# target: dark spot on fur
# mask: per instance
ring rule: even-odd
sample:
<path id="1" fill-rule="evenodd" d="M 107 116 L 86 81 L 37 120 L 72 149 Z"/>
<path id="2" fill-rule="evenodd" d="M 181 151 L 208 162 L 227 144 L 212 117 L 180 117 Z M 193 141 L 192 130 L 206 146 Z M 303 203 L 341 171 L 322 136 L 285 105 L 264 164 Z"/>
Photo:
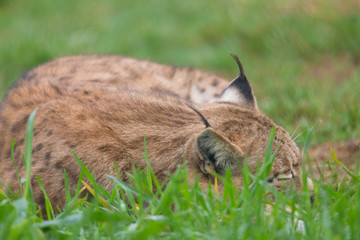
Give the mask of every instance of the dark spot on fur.
<path id="1" fill-rule="evenodd" d="M 25 139 L 24 138 L 20 139 L 17 143 L 17 144 L 22 145 L 24 143 Z"/>
<path id="2" fill-rule="evenodd" d="M 31 107 L 35 104 L 32 102 L 24 102 L 23 101 L 22 106 L 27 107 Z"/>
<path id="3" fill-rule="evenodd" d="M 50 86 L 55 90 L 57 94 L 62 95 L 63 94 L 60 88 L 58 87 L 60 86 L 52 85 Z"/>
<path id="4" fill-rule="evenodd" d="M 65 169 L 61 162 L 62 161 L 57 161 L 55 164 L 55 168 L 63 170 L 64 169 Z"/>
<path id="5" fill-rule="evenodd" d="M 153 135 L 145 137 L 147 138 L 147 142 L 159 142 L 164 140 L 164 137 L 162 136 L 156 135 Z"/>
<path id="6" fill-rule="evenodd" d="M 215 87 L 217 86 L 219 82 L 218 83 L 218 79 L 214 78 L 211 84 L 214 88 Z"/>
<path id="7" fill-rule="evenodd" d="M 94 97 L 97 102 L 99 99 L 100 99 L 96 94 Z"/>
<path id="8" fill-rule="evenodd" d="M 44 125 L 50 121 L 46 118 L 44 118 L 41 122 L 42 125 Z"/>
<path id="9" fill-rule="evenodd" d="M 89 95 L 89 92 L 85 90 L 84 89 L 84 93 L 83 91 L 84 95 Z"/>
<path id="10" fill-rule="evenodd" d="M 106 121 L 113 122 L 117 122 L 118 120 L 113 114 L 105 112 L 102 112 L 102 118 Z"/>
<path id="11" fill-rule="evenodd" d="M 181 98 L 180 95 L 179 95 L 174 92 L 167 90 L 162 89 L 157 87 L 153 87 L 152 89 L 151 87 L 151 91 L 155 93 L 163 95 L 167 95 L 177 98 Z"/>
<path id="12" fill-rule="evenodd" d="M 102 81 L 98 79 L 91 79 L 93 80 L 89 80 L 89 82 L 98 83 Z"/>
<path id="13" fill-rule="evenodd" d="M 51 159 L 51 152 L 47 152 L 45 155 L 45 159 L 48 161 L 52 160 Z"/>
<path id="14" fill-rule="evenodd" d="M 172 120 L 172 122 L 178 125 L 185 125 L 186 123 L 184 121 L 180 120 Z"/>
<path id="15" fill-rule="evenodd" d="M 114 146 L 109 144 L 104 144 L 106 145 L 103 145 L 99 147 L 98 148 L 99 151 L 104 152 L 108 152 L 113 150 L 114 148 Z"/>
<path id="16" fill-rule="evenodd" d="M 6 158 L 11 158 L 11 150 L 9 150 L 6 155 Z"/>
<path id="17" fill-rule="evenodd" d="M 69 168 L 67 169 L 63 167 L 62 168 L 61 167 L 63 174 L 65 169 L 68 177 L 70 187 L 75 181 L 75 183 L 78 182 L 79 177 L 79 173 L 75 170 L 77 169 Z M 77 185 L 73 186 L 76 187 L 76 186 Z"/>
<path id="18" fill-rule="evenodd" d="M 46 171 L 46 168 L 41 168 L 37 171 L 40 173 L 42 173 Z"/>
<path id="19" fill-rule="evenodd" d="M 67 141 L 64 143 L 72 149 L 74 149 L 77 145 L 68 141 Z"/>
<path id="20" fill-rule="evenodd" d="M 39 151 L 43 148 L 43 144 L 41 143 L 40 143 L 35 147 L 35 151 Z"/>
<path id="21" fill-rule="evenodd" d="M 51 136 L 52 135 L 52 131 L 51 130 L 47 132 L 47 136 Z"/>
<path id="22" fill-rule="evenodd" d="M 32 81 L 33 79 L 37 77 L 37 73 L 33 72 L 29 72 L 25 73 L 22 77 L 24 79 L 28 81 Z"/>
<path id="23" fill-rule="evenodd" d="M 10 130 L 12 133 L 16 133 L 20 131 L 21 129 L 25 129 L 25 126 L 29 117 L 29 115 L 27 115 L 13 125 Z"/>
<path id="24" fill-rule="evenodd" d="M 58 78 L 58 81 L 61 81 L 69 79 L 69 77 L 65 76 Z"/>
<path id="25" fill-rule="evenodd" d="M 85 115 L 81 114 L 80 114 L 77 116 L 79 120 L 86 120 L 87 119 Z"/>

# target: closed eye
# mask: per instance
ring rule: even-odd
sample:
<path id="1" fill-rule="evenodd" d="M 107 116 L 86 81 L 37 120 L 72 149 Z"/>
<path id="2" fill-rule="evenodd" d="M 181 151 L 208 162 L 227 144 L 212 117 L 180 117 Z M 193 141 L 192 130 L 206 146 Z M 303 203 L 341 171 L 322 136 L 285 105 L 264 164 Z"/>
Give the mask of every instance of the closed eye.
<path id="1" fill-rule="evenodd" d="M 291 173 L 289 174 L 282 174 L 277 177 L 278 180 L 285 180 L 292 179 L 293 178 L 293 174 Z"/>
<path id="2" fill-rule="evenodd" d="M 289 173 L 287 174 L 283 173 L 281 174 L 277 174 L 273 176 L 268 178 L 267 181 L 267 182 L 272 183 L 275 179 L 278 180 L 289 180 L 294 178 L 294 175 L 292 171 L 288 172 L 290 171 L 286 171 Z"/>

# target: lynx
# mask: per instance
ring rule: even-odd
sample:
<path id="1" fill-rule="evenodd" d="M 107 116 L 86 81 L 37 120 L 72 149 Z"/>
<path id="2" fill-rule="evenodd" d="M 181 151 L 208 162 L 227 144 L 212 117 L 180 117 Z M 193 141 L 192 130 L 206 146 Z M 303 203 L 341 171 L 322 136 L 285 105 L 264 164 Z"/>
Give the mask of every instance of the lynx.
<path id="1" fill-rule="evenodd" d="M 209 181 L 214 181 L 214 172 L 223 175 L 226 168 L 230 168 L 234 184 L 240 188 L 242 184 L 240 165 L 246 158 L 250 168 L 255 170 L 257 163 L 264 157 L 270 130 L 276 127 L 273 149 L 278 149 L 268 182 L 280 190 L 292 187 L 301 188 L 301 155 L 299 149 L 286 131 L 259 110 L 252 90 L 239 59 L 234 56 L 241 74 L 228 84 L 226 80 L 211 74 L 187 68 L 172 67 L 144 61 L 114 56 L 78 56 L 61 58 L 47 63 L 27 73 L 16 82 L 3 101 L 0 111 L 0 178 L 14 190 L 18 190 L 18 181 L 11 157 L 11 143 L 16 139 L 14 150 L 15 158 L 21 177 L 25 177 L 25 169 L 22 159 L 22 151 L 25 147 L 24 139 L 27 119 L 37 106 L 38 109 L 34 124 L 32 169 L 31 182 L 35 200 L 44 209 L 44 197 L 37 181 L 36 174 L 40 176 L 52 204 L 62 207 L 65 201 L 64 168 L 67 172 L 70 190 L 75 190 L 81 171 L 75 160 L 72 151 L 92 171 L 98 183 L 109 191 L 112 183 L 105 175 L 115 175 L 114 160 L 118 166 L 123 180 L 128 181 L 126 173 L 131 171 L 133 165 L 146 169 L 146 162 L 143 157 L 145 135 L 150 164 L 159 180 L 166 180 L 167 174 L 175 172 L 177 166 L 186 162 L 191 182 L 198 176 L 201 188 L 207 190 Z M 219 192 L 224 187 L 220 183 Z"/>

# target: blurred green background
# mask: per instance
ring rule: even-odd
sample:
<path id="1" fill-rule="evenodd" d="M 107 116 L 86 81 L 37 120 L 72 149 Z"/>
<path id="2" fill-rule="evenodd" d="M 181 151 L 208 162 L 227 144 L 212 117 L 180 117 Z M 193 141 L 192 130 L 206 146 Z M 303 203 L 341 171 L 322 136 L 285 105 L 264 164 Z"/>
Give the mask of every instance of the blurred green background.
<path id="1" fill-rule="evenodd" d="M 128 0 L 80 0 L 76 1 L 70 0 L 53 1 L 45 0 L 0 0 L 0 98 L 2 99 L 13 83 L 26 71 L 49 60 L 66 55 L 85 54 L 117 54 L 169 64 L 194 67 L 216 73 L 231 80 L 237 73 L 237 68 L 228 52 L 236 52 L 242 61 L 249 79 L 252 83 L 259 106 L 262 110 L 291 133 L 295 131 L 295 135 L 302 134 L 298 139 L 300 146 L 307 131 L 318 122 L 312 143 L 341 140 L 360 137 L 360 6 L 359 0 L 338 1 L 320 0 L 309 1 L 279 0 L 270 1 L 208 0 L 191 1 L 153 0 L 142 1 Z"/>

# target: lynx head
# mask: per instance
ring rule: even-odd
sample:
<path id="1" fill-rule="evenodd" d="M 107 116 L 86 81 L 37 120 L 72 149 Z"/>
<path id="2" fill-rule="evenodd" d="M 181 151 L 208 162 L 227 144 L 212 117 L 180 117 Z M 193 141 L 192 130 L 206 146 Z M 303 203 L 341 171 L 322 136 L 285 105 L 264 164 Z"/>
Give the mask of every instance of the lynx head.
<path id="1" fill-rule="evenodd" d="M 239 168 L 246 157 L 247 158 L 249 168 L 255 171 L 258 163 L 263 161 L 268 144 L 269 134 L 274 126 L 276 130 L 273 146 L 273 151 L 277 150 L 276 156 L 273 165 L 268 181 L 272 185 L 280 190 L 284 190 L 292 186 L 298 189 L 302 187 L 301 178 L 301 155 L 299 149 L 288 133 L 282 127 L 278 126 L 268 117 L 259 110 L 251 87 L 246 77 L 242 66 L 237 56 L 233 55 L 239 67 L 240 75 L 229 84 L 223 91 L 217 103 L 210 104 L 199 108 L 198 113 L 207 127 L 197 135 L 194 143 L 196 163 L 201 172 L 210 178 L 211 170 L 223 175 L 226 168 L 231 168 L 233 181 L 236 184 L 242 185 L 241 169 Z"/>

